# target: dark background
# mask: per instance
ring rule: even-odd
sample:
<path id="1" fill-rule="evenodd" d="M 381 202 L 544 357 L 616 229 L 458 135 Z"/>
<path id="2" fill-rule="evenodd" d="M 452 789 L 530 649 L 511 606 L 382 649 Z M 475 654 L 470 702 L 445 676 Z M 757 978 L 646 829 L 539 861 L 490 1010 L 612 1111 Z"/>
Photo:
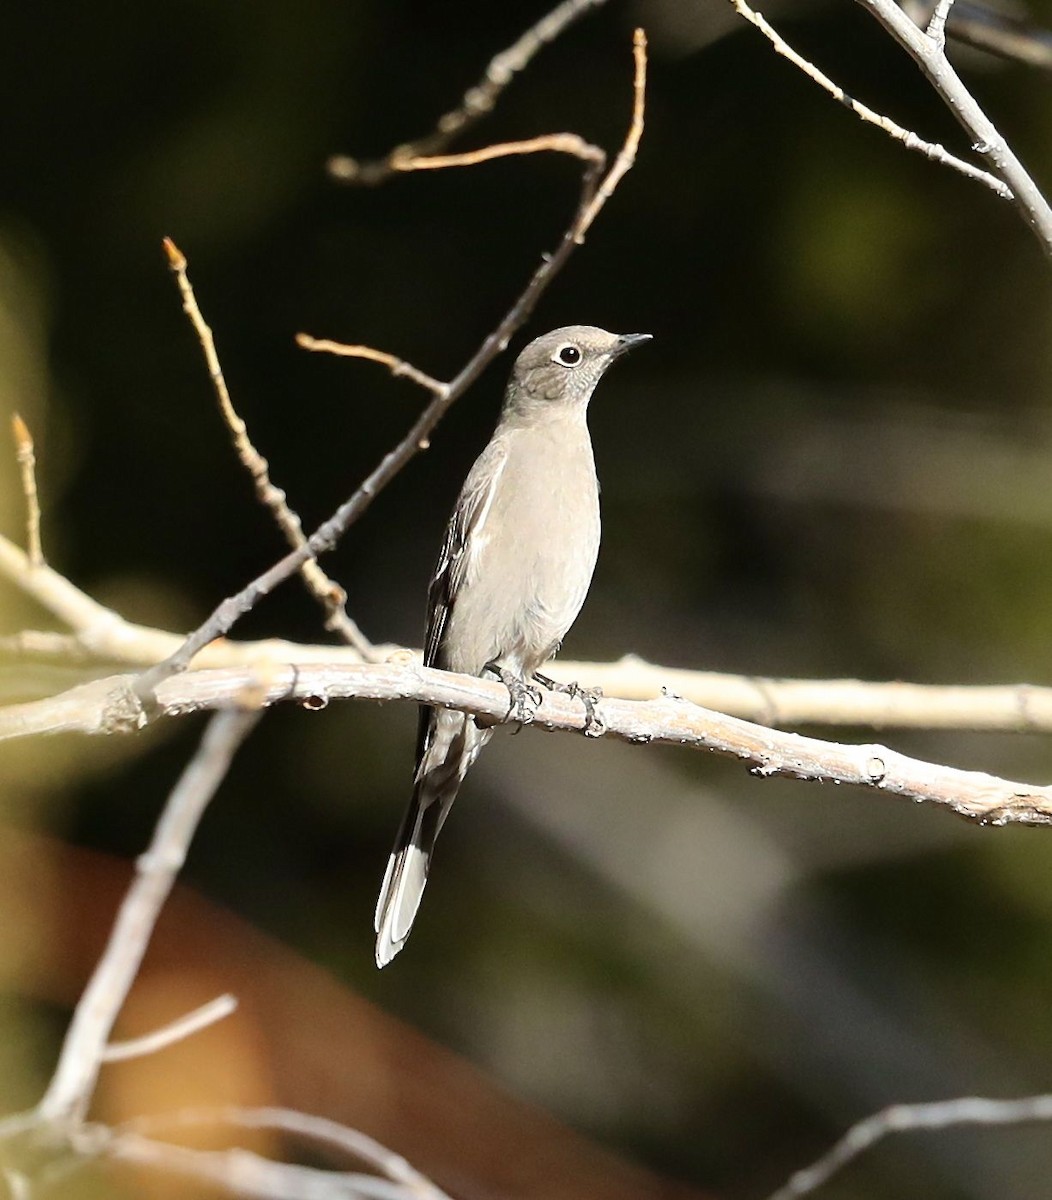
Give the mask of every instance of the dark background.
<path id="1" fill-rule="evenodd" d="M 545 51 L 463 146 L 571 129 L 614 150 L 631 112 L 631 26 L 644 23 L 652 41 L 647 126 L 638 162 L 515 343 L 567 322 L 653 332 L 655 341 L 604 382 L 590 418 L 603 485 L 605 538 L 595 585 L 565 653 L 603 661 L 631 651 L 660 664 L 751 673 L 950 682 L 1050 682 L 1050 300 L 1048 264 L 1017 212 L 982 187 L 903 149 L 826 98 L 716 0 L 610 3 Z M 540 735 L 495 738 L 448 825 L 419 922 L 405 953 L 381 976 L 372 965 L 371 909 L 409 783 L 415 714 L 407 705 L 271 712 L 206 818 L 183 878 L 579 1129 L 657 1169 L 728 1197 L 759 1197 L 865 1113 L 894 1101 L 1045 1090 L 1052 1079 L 1052 842 L 1043 831 L 987 830 L 880 796 L 757 779 L 707 756 Z M 427 130 L 544 9 L 535 3 L 188 2 L 7 8 L 0 63 L 0 411 L 21 410 L 37 436 L 48 561 L 129 619 L 185 630 L 279 555 L 281 544 L 232 454 L 160 247 L 167 234 L 184 250 L 237 406 L 308 527 L 327 516 L 406 430 L 427 397 L 376 366 L 304 354 L 292 342 L 297 330 L 380 346 L 443 378 L 466 360 L 561 234 L 577 202 L 576 164 L 550 156 L 395 178 L 374 191 L 338 187 L 322 170 L 329 153 L 375 156 Z M 324 564 L 348 588 L 350 610 L 374 640 L 419 645 L 426 582 L 452 499 L 494 420 L 511 353 L 493 366 Z M 1 774 L 6 819 L 132 858 L 201 728 L 190 720 L 117 744 L 65 739 L 7 755 Z M 1045 1130 L 913 1137 L 882 1148 L 826 1195 L 1028 1198 L 1044 1194 L 1052 1165 Z M 930 139 L 964 152 L 966 141 L 904 54 L 845 0 L 773 12 L 793 41 L 852 93 Z M 1034 70 L 958 51 L 962 74 L 1039 181 L 1049 178 L 1052 80 Z M 1047 737 L 841 732 L 933 759 L 1043 783 L 1052 773 Z M 61 1022 L 10 988 L 8 1103 L 26 1103 L 47 1069 Z M 323 640 L 317 610 L 293 582 L 242 623 L 238 635 Z M 7 459 L 3 533 L 23 538 L 13 458 Z M 12 595 L 4 602 L 8 628 L 48 622 Z"/>

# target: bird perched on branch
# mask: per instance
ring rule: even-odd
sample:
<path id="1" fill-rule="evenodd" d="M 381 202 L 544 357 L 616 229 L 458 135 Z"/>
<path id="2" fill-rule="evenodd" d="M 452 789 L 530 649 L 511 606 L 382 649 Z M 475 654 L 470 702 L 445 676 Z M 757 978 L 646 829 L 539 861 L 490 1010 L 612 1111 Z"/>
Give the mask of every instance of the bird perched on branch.
<path id="1" fill-rule="evenodd" d="M 528 721 L 538 695 L 533 681 L 562 688 L 537 673 L 557 650 L 583 604 L 593 573 L 600 541 L 599 489 L 586 419 L 588 403 L 600 378 L 618 357 L 651 336 L 645 334 L 615 335 L 595 327 L 570 325 L 528 343 L 515 362 L 495 433 L 467 476 L 451 518 L 430 587 L 424 665 L 469 674 L 493 673 L 507 685 L 511 699 L 509 716 Z M 414 790 L 390 856 L 375 915 L 377 965 L 387 965 L 405 944 L 420 903 L 436 839 L 466 773 L 494 732 L 461 712 L 421 706 Z"/>

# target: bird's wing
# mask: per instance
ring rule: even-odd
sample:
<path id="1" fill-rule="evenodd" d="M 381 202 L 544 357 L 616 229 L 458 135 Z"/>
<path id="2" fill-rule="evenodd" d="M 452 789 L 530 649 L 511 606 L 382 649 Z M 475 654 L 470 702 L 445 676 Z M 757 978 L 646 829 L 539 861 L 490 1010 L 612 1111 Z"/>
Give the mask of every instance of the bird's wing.
<path id="1" fill-rule="evenodd" d="M 424 646 L 424 666 L 435 666 L 447 623 L 461 585 L 471 574 L 473 563 L 487 538 L 485 528 L 498 484 L 507 460 L 507 449 L 503 442 L 493 440 L 481 455 L 468 475 L 447 528 L 439 559 L 429 586 L 428 601 L 428 620 Z"/>
<path id="2" fill-rule="evenodd" d="M 464 775 L 491 734 L 461 716 L 420 705 L 416 779 L 412 798 L 402 821 L 379 896 L 374 919 L 377 963 L 382 967 L 396 955 L 410 932 L 425 884 L 435 840 Z M 487 536 L 486 524 L 508 453 L 503 444 L 496 440 L 488 446 L 469 473 L 448 526 L 439 559 L 429 587 L 428 619 L 423 658 L 426 666 L 443 665 L 439 662 L 442 640 L 460 588 L 471 577 Z"/>
<path id="3" fill-rule="evenodd" d="M 507 460 L 507 449 L 502 441 L 494 439 L 481 454 L 467 477 L 448 525 L 440 554 L 428 591 L 428 617 L 423 650 L 424 666 L 437 666 L 443 636 L 460 587 L 470 575 L 472 566 L 486 537 L 485 528 L 498 484 Z M 419 718 L 416 761 L 418 768 L 433 738 L 432 708 L 422 704 Z"/>

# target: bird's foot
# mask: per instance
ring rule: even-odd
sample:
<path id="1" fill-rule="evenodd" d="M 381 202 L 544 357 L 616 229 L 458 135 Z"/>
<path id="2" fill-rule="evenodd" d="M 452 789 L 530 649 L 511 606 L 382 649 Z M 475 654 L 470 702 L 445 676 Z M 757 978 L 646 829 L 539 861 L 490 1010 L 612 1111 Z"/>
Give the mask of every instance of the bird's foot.
<path id="1" fill-rule="evenodd" d="M 605 724 L 597 711 L 597 705 L 602 696 L 601 688 L 585 689 L 578 682 L 564 683 L 535 672 L 533 678 L 544 687 L 551 691 L 558 692 L 581 700 L 585 710 L 585 723 L 582 731 L 586 737 L 600 737 L 605 731 Z"/>
<path id="2" fill-rule="evenodd" d="M 486 663 L 485 670 L 495 673 L 507 689 L 509 694 L 509 707 L 504 719 L 505 723 L 517 723 L 520 727 L 532 723 L 537 709 L 543 701 L 543 695 L 539 688 L 534 687 L 527 681 L 497 662 Z"/>

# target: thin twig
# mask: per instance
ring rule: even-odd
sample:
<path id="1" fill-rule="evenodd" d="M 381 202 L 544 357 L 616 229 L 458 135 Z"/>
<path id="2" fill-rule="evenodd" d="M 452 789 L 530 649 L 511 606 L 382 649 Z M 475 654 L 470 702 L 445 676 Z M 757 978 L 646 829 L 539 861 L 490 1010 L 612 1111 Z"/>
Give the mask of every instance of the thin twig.
<path id="1" fill-rule="evenodd" d="M 366 359 L 387 366 L 393 376 L 406 378 L 431 392 L 442 399 L 448 394 L 448 384 L 437 380 L 392 354 L 363 345 L 341 343 L 333 340 L 315 338 L 305 333 L 300 333 L 296 335 L 296 344 L 305 350 L 332 354 L 338 356 Z"/>
<path id="2" fill-rule="evenodd" d="M 575 236 L 579 243 L 583 241 L 593 221 L 619 184 L 621 180 L 634 164 L 644 127 L 647 68 L 647 44 L 644 30 L 637 27 L 634 32 L 633 45 L 634 60 L 633 111 L 628 134 L 612 166 L 579 221 Z"/>
<path id="3" fill-rule="evenodd" d="M 183 771 L 162 812 L 149 847 L 136 863 L 136 876 L 123 901 L 104 952 L 78 1004 L 65 1039 L 56 1070 L 35 1114 L 42 1122 L 59 1122 L 82 1117 L 91 1099 L 112 1028 L 139 969 L 159 913 L 170 892 L 200 818 L 230 766 L 235 751 L 258 720 L 261 712 L 227 708 L 213 715 L 196 754 Z"/>
<path id="4" fill-rule="evenodd" d="M 16 446 L 16 455 L 20 470 L 23 493 L 26 501 L 27 551 L 30 565 L 36 568 L 44 565 L 40 531 L 41 517 L 35 471 L 35 455 L 34 444 L 29 428 L 19 413 L 12 415 L 12 430 Z"/>
<path id="5" fill-rule="evenodd" d="M 119 1042 L 109 1042 L 102 1055 L 102 1061 L 108 1063 L 122 1061 L 155 1053 L 202 1030 L 232 1014 L 238 1008 L 237 998 L 230 994 L 223 994 L 155 1031 L 140 1037 Z"/>
<path id="6" fill-rule="evenodd" d="M 401 442 L 392 449 L 346 502 L 310 536 L 305 545 L 290 553 L 239 592 L 223 601 L 176 653 L 141 676 L 136 686 L 137 695 L 147 699 L 162 680 L 186 667 L 196 653 L 215 638 L 225 635 L 236 621 L 313 556 L 328 552 L 344 532 L 364 513 L 378 494 L 430 440 L 430 435 L 449 407 L 470 387 L 494 358 L 505 349 L 513 333 L 527 320 L 536 303 L 578 245 L 583 219 L 593 219 L 592 202 L 597 193 L 609 198 L 600 185 L 598 163 L 586 162 L 576 212 L 557 249 L 543 258 L 524 290 L 461 370 L 427 406 Z M 645 51 L 637 38 L 635 58 Z M 626 136 L 626 146 L 634 135 L 631 128 Z"/>
<path id="7" fill-rule="evenodd" d="M 877 792 L 936 804 L 980 825 L 1052 825 L 1052 787 L 1034 785 L 912 758 L 878 744 L 849 744 L 781 731 L 701 707 L 671 693 L 648 701 L 602 698 L 595 709 L 600 724 L 589 726 L 581 702 L 560 694 L 545 695 L 534 721 L 542 729 L 606 734 L 634 744 L 666 744 L 713 752 L 737 759 L 759 778 L 782 777 L 867 787 Z M 160 714 L 179 715 L 226 704 L 247 685 L 258 686 L 261 705 L 293 701 L 315 711 L 334 699 L 397 700 L 450 708 L 501 722 L 507 716 L 507 691 L 501 682 L 422 668 L 417 661 L 273 668 L 263 677 L 257 667 L 185 672 L 165 679 L 152 700 Z M 127 675 L 93 681 L 46 701 L 0 709 L 0 739 L 48 732 L 113 733 L 135 728 L 135 677 Z"/>
<path id="8" fill-rule="evenodd" d="M 164 238 L 163 244 L 170 268 L 175 276 L 186 314 L 198 337 L 215 393 L 221 415 L 228 428 L 239 460 L 250 474 L 258 499 L 270 512 L 289 545 L 294 548 L 302 546 L 306 541 L 300 518 L 287 502 L 286 493 L 272 483 L 267 461 L 254 446 L 245 423 L 235 409 L 225 380 L 211 328 L 204 319 L 187 272 L 187 260 L 171 238 Z M 299 570 L 310 593 L 319 601 L 325 613 L 325 627 L 339 635 L 366 660 L 372 653 L 372 646 L 345 610 L 346 594 L 343 588 L 329 577 L 313 559 L 307 559 Z"/>
<path id="9" fill-rule="evenodd" d="M 905 146 L 984 184 L 1004 199 L 1013 199 L 1013 193 L 1006 183 L 992 174 L 948 152 L 942 145 L 929 142 L 853 98 L 808 60 L 793 49 L 759 12 L 752 9 L 746 0 L 731 0 L 731 4 L 741 16 L 759 30 L 768 39 L 776 53 L 785 58 L 815 82 L 830 95 L 864 121 L 874 125 Z"/>
<path id="10" fill-rule="evenodd" d="M 538 136 L 530 139 L 494 144 L 472 151 L 440 156 L 414 157 L 400 160 L 396 168 L 399 172 L 407 172 L 471 166 L 505 157 L 520 156 L 543 152 L 564 153 L 585 161 L 597 162 L 605 166 L 605 152 L 574 133 L 559 133 Z"/>
<path id="11" fill-rule="evenodd" d="M 565 0 L 528 30 L 511 46 L 493 58 L 480 82 L 466 92 L 459 106 L 441 117 L 432 133 L 397 147 L 383 158 L 362 163 L 347 155 L 332 156 L 327 165 L 328 173 L 341 182 L 368 185 L 378 184 L 396 172 L 406 170 L 406 161 L 436 154 L 477 121 L 492 111 L 502 92 L 544 46 L 554 41 L 573 23 L 592 9 L 602 6 L 606 0 Z"/>
<path id="12" fill-rule="evenodd" d="M 918 1130 L 939 1130 L 961 1125 L 1000 1126 L 1052 1120 L 1052 1094 L 1040 1094 L 1017 1099 L 999 1100 L 977 1097 L 965 1097 L 942 1102 L 893 1105 L 857 1123 L 825 1154 L 809 1167 L 794 1174 L 769 1200 L 793 1200 L 811 1194 L 860 1154 L 890 1134 Z"/>

